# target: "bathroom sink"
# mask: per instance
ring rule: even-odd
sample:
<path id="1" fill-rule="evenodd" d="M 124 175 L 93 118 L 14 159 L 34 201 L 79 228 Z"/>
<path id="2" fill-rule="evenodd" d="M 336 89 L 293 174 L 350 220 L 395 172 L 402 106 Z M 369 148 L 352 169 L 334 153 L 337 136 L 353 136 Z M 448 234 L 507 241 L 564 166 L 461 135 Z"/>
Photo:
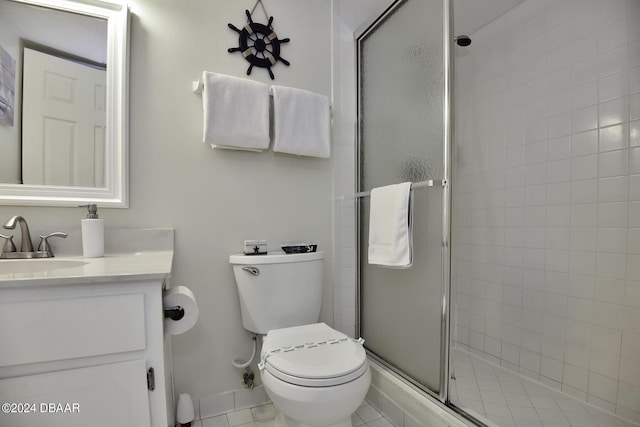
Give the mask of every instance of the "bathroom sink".
<path id="1" fill-rule="evenodd" d="M 0 275 L 5 274 L 26 274 L 57 270 L 84 266 L 88 263 L 86 262 L 78 260 L 62 259 L 47 259 L 12 259 L 0 260 Z"/>

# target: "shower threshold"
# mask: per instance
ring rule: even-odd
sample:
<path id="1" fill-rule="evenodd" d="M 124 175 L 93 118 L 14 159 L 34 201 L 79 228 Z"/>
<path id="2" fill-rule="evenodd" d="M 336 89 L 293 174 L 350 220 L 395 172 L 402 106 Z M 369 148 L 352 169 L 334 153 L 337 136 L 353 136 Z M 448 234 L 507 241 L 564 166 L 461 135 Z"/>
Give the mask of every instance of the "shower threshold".
<path id="1" fill-rule="evenodd" d="M 496 365 L 458 348 L 451 349 L 452 374 L 456 377 L 450 384 L 450 401 L 456 406 L 491 427 L 557 427 L 564 426 L 587 427 L 636 427 L 640 425 L 593 406 Z"/>

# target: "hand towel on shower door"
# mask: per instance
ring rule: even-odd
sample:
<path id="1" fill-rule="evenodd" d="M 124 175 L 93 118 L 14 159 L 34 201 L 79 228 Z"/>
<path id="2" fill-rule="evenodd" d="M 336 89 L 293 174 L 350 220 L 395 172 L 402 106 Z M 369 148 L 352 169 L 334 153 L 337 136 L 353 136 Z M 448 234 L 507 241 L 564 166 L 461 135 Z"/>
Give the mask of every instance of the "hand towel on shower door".
<path id="1" fill-rule="evenodd" d="M 404 183 L 375 188 L 371 191 L 370 206 L 368 263 L 395 268 L 409 268 L 412 264 L 412 205 L 411 182 Z"/>
<path id="2" fill-rule="evenodd" d="M 203 74 L 204 88 L 202 96 L 203 101 L 204 119 L 203 142 L 210 143 L 212 147 L 252 151 L 259 151 L 266 150 L 269 145 L 269 88 L 265 84 L 241 78 L 205 71 Z"/>
<path id="3" fill-rule="evenodd" d="M 328 97 L 305 90 L 273 85 L 271 88 L 273 95 L 274 142 L 273 147 L 274 152 L 280 152 L 298 155 L 326 158 L 330 157 L 330 111 Z"/>

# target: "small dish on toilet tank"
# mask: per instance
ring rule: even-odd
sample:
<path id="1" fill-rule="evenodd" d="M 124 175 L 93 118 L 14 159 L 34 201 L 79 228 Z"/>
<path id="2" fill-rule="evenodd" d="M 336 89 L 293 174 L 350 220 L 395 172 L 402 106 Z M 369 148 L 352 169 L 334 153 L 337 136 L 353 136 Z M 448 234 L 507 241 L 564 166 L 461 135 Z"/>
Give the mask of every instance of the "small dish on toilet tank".
<path id="1" fill-rule="evenodd" d="M 267 255 L 267 240 L 244 240 L 244 255 Z"/>
<path id="2" fill-rule="evenodd" d="M 282 250 L 288 254 L 297 254 L 302 253 L 317 252 L 317 244 L 313 242 L 283 242 L 281 245 Z"/>

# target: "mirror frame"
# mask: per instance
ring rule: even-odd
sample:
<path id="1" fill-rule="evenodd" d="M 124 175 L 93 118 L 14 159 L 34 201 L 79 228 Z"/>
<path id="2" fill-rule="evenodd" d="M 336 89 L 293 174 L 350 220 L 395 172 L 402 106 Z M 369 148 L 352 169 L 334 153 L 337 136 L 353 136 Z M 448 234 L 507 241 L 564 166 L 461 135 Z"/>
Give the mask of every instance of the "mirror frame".
<path id="1" fill-rule="evenodd" d="M 100 18 L 107 20 L 107 65 L 106 78 L 107 86 L 106 101 L 105 174 L 106 187 L 102 188 L 14 184 L 0 184 L 0 205 L 45 206 L 77 206 L 82 204 L 95 203 L 102 207 L 128 208 L 129 199 L 128 183 L 129 179 L 128 162 L 128 95 L 129 73 L 129 6 L 125 3 L 116 3 L 99 0 L 9 0 L 16 2 Z"/>

